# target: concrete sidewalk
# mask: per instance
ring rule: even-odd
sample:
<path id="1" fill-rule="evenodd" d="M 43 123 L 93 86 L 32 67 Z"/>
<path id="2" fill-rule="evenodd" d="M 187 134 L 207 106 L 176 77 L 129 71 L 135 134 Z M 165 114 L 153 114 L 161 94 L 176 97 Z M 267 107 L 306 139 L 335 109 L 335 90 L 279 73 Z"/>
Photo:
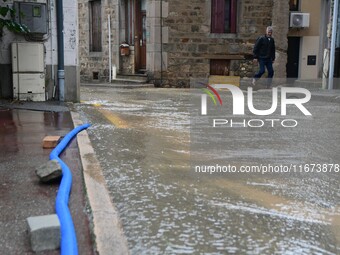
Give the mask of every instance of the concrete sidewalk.
<path id="1" fill-rule="evenodd" d="M 35 173 L 35 169 L 49 161 L 49 155 L 52 149 L 42 149 L 42 139 L 48 135 L 64 136 L 74 128 L 73 120 L 67 105 L 56 102 L 14 102 L 0 100 L 0 176 L 1 180 L 0 193 L 0 230 L 1 234 L 0 245 L 0 254 L 35 254 L 31 248 L 29 237 L 27 219 L 28 217 L 41 216 L 55 213 L 55 204 L 56 196 L 59 186 L 59 181 L 48 184 L 41 183 Z M 119 249 L 117 254 L 129 254 L 121 228 L 117 230 L 120 225 L 118 217 L 108 196 L 105 186 L 104 179 L 100 180 L 101 170 L 97 161 L 96 172 L 88 170 L 94 166 L 94 154 L 92 149 L 92 161 L 83 168 L 83 159 L 80 154 L 78 144 L 82 143 L 82 156 L 88 153 L 92 148 L 90 143 L 84 145 L 84 139 L 89 142 L 86 131 L 82 131 L 82 138 L 73 139 L 59 157 L 68 165 L 72 173 L 73 180 L 71 193 L 69 201 L 69 206 L 76 232 L 79 254 L 110 254 L 115 249 Z M 59 254 L 60 250 L 40 252 L 42 254 Z M 96 177 L 93 181 L 92 177 Z"/>
<path id="2" fill-rule="evenodd" d="M 0 192 L 0 230 L 1 234 L 0 249 L 0 254 L 34 254 L 30 245 L 27 221 L 27 217 L 41 216 L 55 213 L 55 201 L 60 182 L 45 184 L 41 183 L 35 173 L 35 169 L 49 161 L 49 155 L 52 149 L 42 149 L 42 139 L 48 135 L 55 135 L 64 136 L 74 128 L 71 116 L 67 108 L 62 107 L 57 111 L 50 111 L 48 106 L 44 110 L 40 107 L 39 111 L 35 111 L 23 109 L 11 109 L 2 104 L 0 108 L 0 177 L 1 181 Z M 69 205 L 76 231 L 79 254 L 95 254 L 90 229 L 90 210 L 86 200 L 81 161 L 76 140 L 72 141 L 60 156 L 72 171 L 73 181 Z M 59 254 L 60 250 L 41 252 L 41 254 Z"/>

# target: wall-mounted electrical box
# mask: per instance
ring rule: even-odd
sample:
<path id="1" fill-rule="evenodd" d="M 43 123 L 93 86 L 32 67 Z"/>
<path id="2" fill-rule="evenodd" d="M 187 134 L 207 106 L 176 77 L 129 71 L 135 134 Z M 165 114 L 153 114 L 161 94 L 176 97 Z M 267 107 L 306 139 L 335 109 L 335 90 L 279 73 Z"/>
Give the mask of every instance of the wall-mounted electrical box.
<path id="1" fill-rule="evenodd" d="M 14 2 L 14 9 L 16 10 L 15 19 L 16 22 L 26 25 L 30 31 L 30 33 L 45 34 L 47 34 L 48 30 L 48 18 L 47 7 L 45 3 L 29 2 Z"/>

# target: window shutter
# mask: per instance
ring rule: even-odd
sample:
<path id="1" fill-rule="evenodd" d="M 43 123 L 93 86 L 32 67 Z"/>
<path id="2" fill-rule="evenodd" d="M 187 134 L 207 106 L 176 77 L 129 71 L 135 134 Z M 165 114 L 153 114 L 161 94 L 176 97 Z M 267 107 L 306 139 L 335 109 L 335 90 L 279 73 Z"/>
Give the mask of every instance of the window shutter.
<path id="1" fill-rule="evenodd" d="M 224 12 L 225 8 L 225 0 L 212 0 L 212 4 L 211 23 L 211 32 L 214 33 L 224 33 L 224 22 L 225 16 Z"/>
<path id="2" fill-rule="evenodd" d="M 99 52 L 102 50 L 102 46 L 101 42 L 102 38 L 101 35 L 102 31 L 101 26 L 101 1 L 96 0 L 98 1 L 91 1 L 90 4 L 90 9 L 91 7 L 90 14 L 90 50 L 94 52 Z"/>

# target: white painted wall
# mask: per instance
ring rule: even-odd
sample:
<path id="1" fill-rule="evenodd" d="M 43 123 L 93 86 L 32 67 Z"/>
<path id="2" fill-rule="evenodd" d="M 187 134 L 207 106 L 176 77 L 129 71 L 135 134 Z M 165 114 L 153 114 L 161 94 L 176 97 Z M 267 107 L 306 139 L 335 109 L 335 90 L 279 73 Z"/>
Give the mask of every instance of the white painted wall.
<path id="1" fill-rule="evenodd" d="M 78 32 L 78 4 L 76 0 L 69 0 L 63 1 L 64 29 L 64 39 L 65 61 L 65 66 L 74 66 L 78 65 L 78 43 L 79 39 Z"/>
<path id="2" fill-rule="evenodd" d="M 318 77 L 319 71 L 321 67 L 319 66 L 320 64 L 319 60 L 320 56 L 319 46 L 320 38 L 319 36 L 305 36 L 301 38 L 300 57 L 300 66 L 299 70 L 300 79 L 317 79 Z M 316 55 L 316 65 L 307 65 L 308 55 Z"/>
<path id="3" fill-rule="evenodd" d="M 325 22 L 323 18 L 322 11 L 324 7 L 326 0 L 300 0 L 300 6 L 301 12 L 310 14 L 310 23 L 309 27 L 300 29 L 290 29 L 287 36 L 294 36 L 301 37 L 300 46 L 299 79 L 315 79 L 319 77 L 321 73 L 322 67 L 322 63 L 323 45 L 319 43 L 322 41 L 322 37 L 320 37 Z M 317 55 L 317 64 L 314 66 L 307 66 L 307 55 Z"/>
<path id="4" fill-rule="evenodd" d="M 78 65 L 78 6 L 76 0 L 69 0 L 63 2 L 64 18 L 64 34 L 65 56 L 65 66 L 73 66 Z M 35 2 L 43 3 L 50 2 L 50 5 L 48 6 L 49 18 L 50 21 L 49 26 L 49 31 L 50 35 L 48 39 L 44 43 L 46 52 L 46 56 L 45 63 L 48 65 L 57 65 L 57 42 L 56 19 L 56 0 L 52 0 L 48 1 L 44 0 L 39 0 Z M 1 39 L 0 44 L 0 64 L 11 64 L 11 50 L 10 45 L 12 41 L 26 42 L 24 36 L 10 32 L 5 29 L 4 31 L 4 35 Z M 13 6 L 13 1 L 6 2 L 9 6 Z"/>
<path id="5" fill-rule="evenodd" d="M 50 37 L 48 41 L 44 43 L 46 50 L 46 64 L 49 65 L 57 65 L 58 61 L 57 60 L 57 37 L 56 18 L 56 0 L 50 0 L 50 5 L 49 14 L 50 22 L 49 26 L 50 32 Z"/>

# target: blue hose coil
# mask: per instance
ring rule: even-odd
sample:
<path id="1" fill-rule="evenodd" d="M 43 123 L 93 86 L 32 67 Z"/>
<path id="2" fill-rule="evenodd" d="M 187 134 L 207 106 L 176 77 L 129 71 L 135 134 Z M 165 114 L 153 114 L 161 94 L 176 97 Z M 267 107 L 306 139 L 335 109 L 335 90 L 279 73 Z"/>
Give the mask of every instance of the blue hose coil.
<path id="1" fill-rule="evenodd" d="M 85 124 L 75 128 L 65 136 L 59 144 L 54 148 L 50 154 L 50 160 L 57 160 L 62 168 L 62 178 L 57 195 L 56 200 L 56 212 L 58 216 L 60 222 L 61 228 L 61 255 L 78 255 L 78 249 L 76 236 L 71 214 L 68 207 L 68 202 L 72 184 L 72 174 L 68 167 L 59 157 L 62 151 L 66 148 L 69 143 L 77 134 L 83 130 L 88 128 L 91 124 Z"/>

